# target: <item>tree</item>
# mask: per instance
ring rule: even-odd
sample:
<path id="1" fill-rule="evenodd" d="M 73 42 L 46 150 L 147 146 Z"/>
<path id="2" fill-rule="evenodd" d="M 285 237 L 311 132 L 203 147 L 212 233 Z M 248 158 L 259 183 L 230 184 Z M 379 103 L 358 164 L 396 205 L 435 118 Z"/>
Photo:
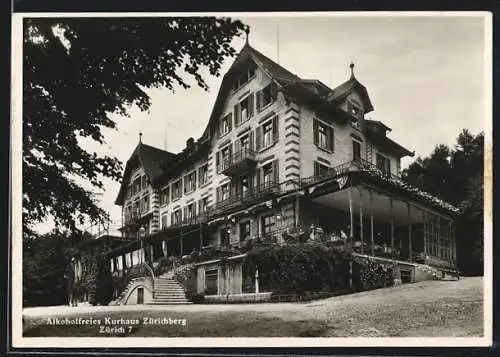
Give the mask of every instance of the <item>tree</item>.
<path id="1" fill-rule="evenodd" d="M 66 304 L 68 297 L 68 287 L 71 271 L 70 259 L 71 253 L 77 244 L 91 237 L 89 234 L 77 235 L 70 235 L 65 232 L 58 230 L 54 230 L 35 239 L 31 237 L 23 236 L 23 306 L 59 305 Z"/>
<path id="2" fill-rule="evenodd" d="M 480 133 L 476 135 L 471 134 L 468 130 L 463 129 L 457 138 L 457 142 L 453 149 L 443 145 L 438 145 L 429 157 L 415 160 L 403 173 L 403 179 L 411 184 L 415 184 L 425 190 L 459 207 L 460 213 L 456 220 L 456 225 L 457 263 L 462 273 L 474 275 L 482 274 L 484 233 L 483 226 L 483 182 L 484 134 Z"/>
<path id="3" fill-rule="evenodd" d="M 84 188 L 78 181 L 89 181 L 93 187 L 102 188 L 102 176 L 120 181 L 122 166 L 116 158 L 85 151 L 79 144 L 79 140 L 87 138 L 103 144 L 104 138 L 100 128 L 116 128 L 116 124 L 108 115 L 114 112 L 128 117 L 130 107 L 135 105 L 145 112 L 150 106 L 150 100 L 145 90 L 152 87 L 163 87 L 173 90 L 178 86 L 186 89 L 190 86 L 183 73 L 189 74 L 201 88 L 208 89 L 201 70 L 207 67 L 210 75 L 219 76 L 223 59 L 236 54 L 231 42 L 234 37 L 240 35 L 245 27 L 240 21 L 215 17 L 192 18 L 27 18 L 24 23 L 23 68 L 23 231 L 32 234 L 32 226 L 52 215 L 57 226 L 75 231 L 77 222 L 83 223 L 86 216 L 97 222 L 106 215 L 95 203 L 89 190 Z"/>

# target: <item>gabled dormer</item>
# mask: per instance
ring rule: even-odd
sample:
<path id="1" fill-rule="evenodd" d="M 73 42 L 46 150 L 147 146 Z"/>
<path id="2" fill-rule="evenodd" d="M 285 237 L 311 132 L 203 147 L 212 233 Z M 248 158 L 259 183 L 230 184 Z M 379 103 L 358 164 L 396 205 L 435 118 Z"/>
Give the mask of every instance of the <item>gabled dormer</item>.
<path id="1" fill-rule="evenodd" d="M 349 80 L 336 87 L 328 97 L 328 101 L 336 105 L 349 114 L 352 118 L 352 124 L 356 127 L 361 127 L 365 114 L 369 113 L 374 110 L 372 104 L 365 86 L 362 85 L 356 78 L 354 74 L 354 64 L 350 63 L 351 75 Z"/>

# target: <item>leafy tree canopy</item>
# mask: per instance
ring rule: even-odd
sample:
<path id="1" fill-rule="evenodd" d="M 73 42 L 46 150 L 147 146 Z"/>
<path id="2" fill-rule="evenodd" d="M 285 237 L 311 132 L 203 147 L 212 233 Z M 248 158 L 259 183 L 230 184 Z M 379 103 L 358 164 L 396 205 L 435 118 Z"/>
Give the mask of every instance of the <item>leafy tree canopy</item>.
<path id="1" fill-rule="evenodd" d="M 89 138 L 102 144 L 105 140 L 100 128 L 115 128 L 116 124 L 108 114 L 116 113 L 127 117 L 131 105 L 147 111 L 151 104 L 145 88 L 164 87 L 172 90 L 176 87 L 189 88 L 185 73 L 189 74 L 201 88 L 208 89 L 202 74 L 205 67 L 211 75 L 218 76 L 225 57 L 236 55 L 231 43 L 234 37 L 242 34 L 245 27 L 240 21 L 215 17 L 183 18 L 48 18 L 26 19 L 24 24 L 23 71 L 23 230 L 29 234 L 33 225 L 52 215 L 57 225 L 75 231 L 77 222 L 83 223 L 85 217 L 99 221 L 105 214 L 95 203 L 90 192 L 74 179 L 78 178 L 90 182 L 95 188 L 103 188 L 102 176 L 117 180 L 121 178 L 122 165 L 116 158 L 89 152 L 79 146 L 78 139 Z"/>
<path id="2" fill-rule="evenodd" d="M 483 191 L 484 176 L 483 172 L 484 148 L 484 132 L 474 135 L 465 129 L 458 136 L 454 147 L 450 148 L 445 145 L 437 145 L 432 153 L 427 158 L 417 158 L 403 173 L 403 177 L 406 181 L 423 189 L 459 207 L 462 211 L 456 221 L 457 262 L 461 271 L 468 274 L 481 274 L 483 261 L 483 244 L 484 240 L 483 219 L 484 212 Z"/>

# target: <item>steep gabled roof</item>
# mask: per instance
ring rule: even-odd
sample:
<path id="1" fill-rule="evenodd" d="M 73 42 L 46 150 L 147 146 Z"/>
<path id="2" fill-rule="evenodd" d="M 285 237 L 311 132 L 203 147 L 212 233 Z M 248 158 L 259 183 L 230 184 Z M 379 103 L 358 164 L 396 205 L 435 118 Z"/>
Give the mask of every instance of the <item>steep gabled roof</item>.
<path id="1" fill-rule="evenodd" d="M 178 155 L 144 144 L 140 141 L 128 160 L 126 164 L 122 183 L 117 197 L 114 204 L 122 205 L 127 186 L 125 183 L 130 175 L 134 163 L 139 163 L 143 168 L 150 182 L 152 183 L 164 174 L 164 168 L 170 163 L 175 163 Z"/>
<path id="2" fill-rule="evenodd" d="M 328 100 L 332 102 L 338 102 L 343 100 L 350 94 L 354 91 L 359 91 L 365 106 L 364 111 L 366 114 L 374 110 L 373 106 L 367 92 L 366 88 L 356 79 L 354 75 L 350 75 L 352 76 L 345 82 L 334 88 L 332 93 L 329 96 Z"/>

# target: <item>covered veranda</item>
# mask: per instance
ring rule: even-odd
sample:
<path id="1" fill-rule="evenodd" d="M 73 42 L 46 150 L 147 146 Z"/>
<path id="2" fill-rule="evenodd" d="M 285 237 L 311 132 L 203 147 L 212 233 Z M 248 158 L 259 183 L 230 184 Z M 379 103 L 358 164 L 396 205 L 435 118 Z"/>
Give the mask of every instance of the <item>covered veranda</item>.
<path id="1" fill-rule="evenodd" d="M 456 250 L 454 230 L 454 215 L 442 207 L 438 207 L 414 196 L 409 195 L 388 185 L 366 177 L 362 172 L 352 172 L 315 184 L 311 184 L 306 190 L 306 195 L 303 199 L 301 214 L 306 216 L 304 221 L 318 228 L 332 240 L 349 240 L 357 253 L 411 262 L 422 263 L 452 269 L 456 267 Z"/>

